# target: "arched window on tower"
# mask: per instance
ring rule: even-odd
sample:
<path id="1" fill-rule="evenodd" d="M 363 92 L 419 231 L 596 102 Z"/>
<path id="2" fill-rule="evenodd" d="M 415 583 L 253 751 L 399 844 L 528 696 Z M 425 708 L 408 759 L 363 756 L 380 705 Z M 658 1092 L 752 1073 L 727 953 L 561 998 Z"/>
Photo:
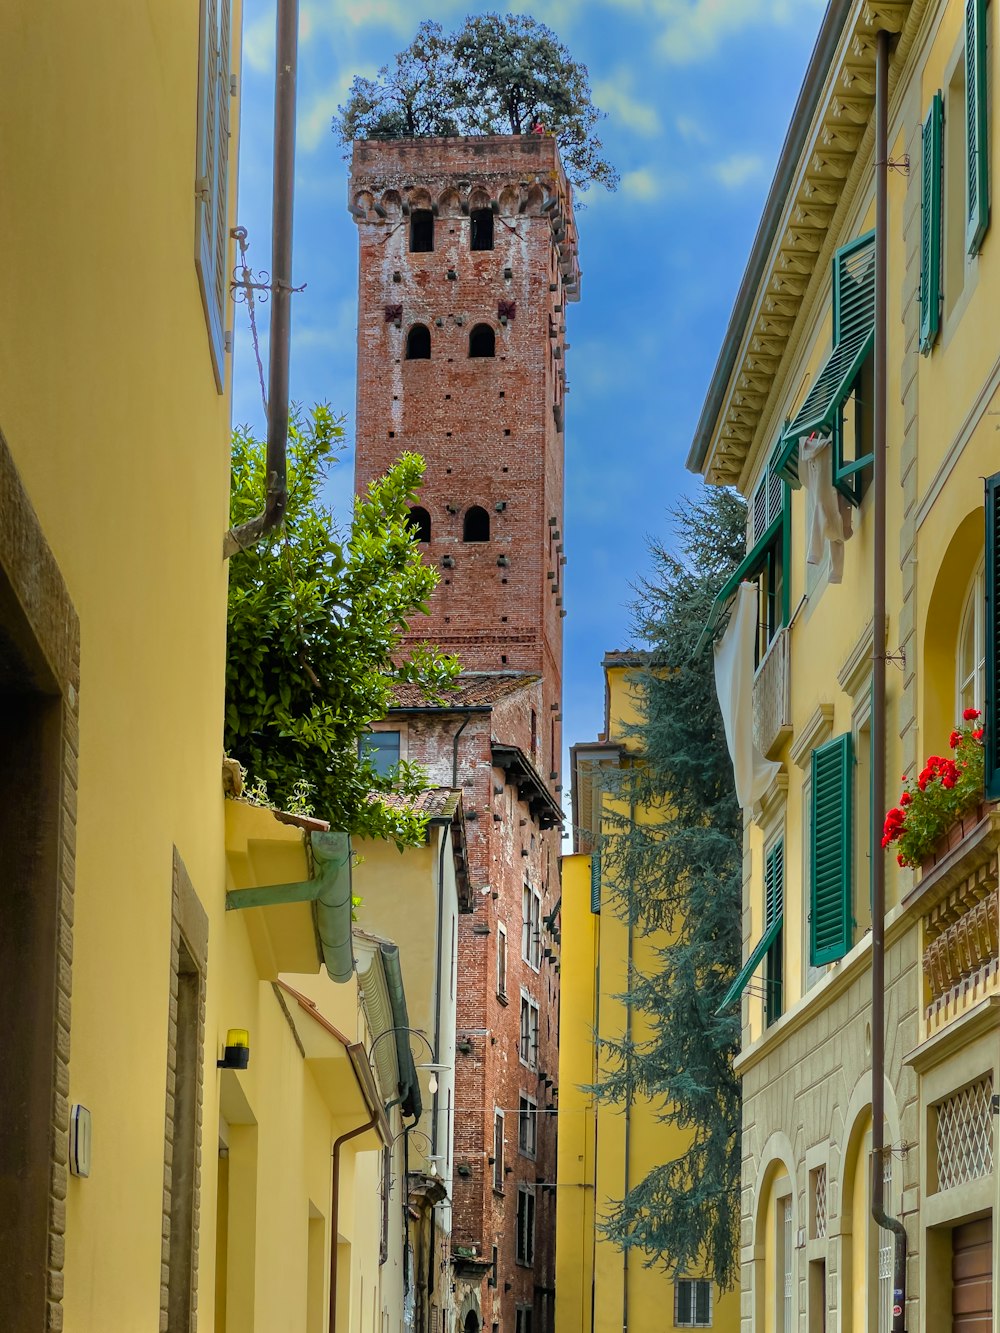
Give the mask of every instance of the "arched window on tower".
<path id="1" fill-rule="evenodd" d="M 417 323 L 409 329 L 406 342 L 406 359 L 431 359 L 431 336 L 429 328 L 423 324 Z"/>
<path id="2" fill-rule="evenodd" d="M 465 513 L 463 523 L 463 542 L 488 542 L 490 538 L 490 518 L 488 512 L 482 506 L 472 506 Z"/>
<path id="3" fill-rule="evenodd" d="M 470 248 L 474 251 L 485 251 L 494 249 L 494 224 L 493 213 L 490 208 L 474 209 L 470 214 Z"/>
<path id="4" fill-rule="evenodd" d="M 431 539 L 431 519 L 427 510 L 420 506 L 410 507 L 408 523 L 419 542 L 424 543 L 429 543 Z"/>
<path id="5" fill-rule="evenodd" d="M 410 223 L 410 251 L 416 253 L 434 251 L 434 217 L 431 209 L 416 209 L 411 212 Z"/>
<path id="6" fill-rule="evenodd" d="M 469 344 L 469 358 L 495 357 L 495 331 L 489 324 L 478 324 L 470 331 Z"/>

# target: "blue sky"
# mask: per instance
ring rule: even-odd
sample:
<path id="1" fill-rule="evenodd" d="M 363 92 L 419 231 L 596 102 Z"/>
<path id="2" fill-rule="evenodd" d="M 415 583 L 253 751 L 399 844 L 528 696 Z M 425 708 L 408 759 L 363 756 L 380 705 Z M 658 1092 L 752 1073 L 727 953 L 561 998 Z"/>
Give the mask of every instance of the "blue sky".
<path id="1" fill-rule="evenodd" d="M 647 539 L 671 540 L 667 510 L 701 485 L 683 469 L 686 456 L 823 9 L 824 0 L 540 0 L 525 11 L 551 27 L 589 69 L 594 100 L 608 115 L 600 130 L 607 153 L 623 177 L 617 193 L 592 188 L 579 215 L 582 301 L 568 308 L 565 541 L 567 549 L 564 744 L 595 738 L 603 723 L 602 655 L 608 649 L 630 646 L 630 588 L 648 570 Z M 402 0 L 302 0 L 294 276 L 307 290 L 294 298 L 291 388 L 299 402 L 327 401 L 347 418 L 348 440 L 353 444 L 357 236 L 346 206 L 346 164 L 329 124 L 355 73 L 371 76 L 410 40 L 423 17 L 456 27 L 469 12 L 499 7 L 432 0 L 417 8 Z M 253 265 L 269 268 L 274 26 L 274 0 L 246 0 L 238 221 L 249 230 Z M 237 310 L 233 420 L 261 426 L 260 390 L 245 315 Z M 345 521 L 349 512 L 354 453 L 348 452 L 332 484 L 332 500 Z"/>

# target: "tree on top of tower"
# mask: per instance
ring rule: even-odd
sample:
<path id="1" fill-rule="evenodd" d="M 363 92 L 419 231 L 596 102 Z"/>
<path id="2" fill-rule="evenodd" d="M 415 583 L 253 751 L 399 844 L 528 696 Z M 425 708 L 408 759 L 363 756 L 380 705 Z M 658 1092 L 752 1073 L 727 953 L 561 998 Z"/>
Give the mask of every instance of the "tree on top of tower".
<path id="1" fill-rule="evenodd" d="M 584 189 L 596 180 L 612 191 L 618 185 L 618 173 L 605 157 L 595 128 L 605 114 L 592 104 L 587 66 L 573 60 L 568 49 L 549 28 L 526 15 L 488 13 L 467 18 L 463 26 L 450 34 L 432 20 L 422 22 L 412 43 L 379 71 L 375 80 L 355 77 L 347 100 L 333 120 L 333 130 L 344 145 L 358 138 L 397 138 L 442 135 L 527 134 L 541 130 L 557 139 L 567 176 L 574 186 Z"/>

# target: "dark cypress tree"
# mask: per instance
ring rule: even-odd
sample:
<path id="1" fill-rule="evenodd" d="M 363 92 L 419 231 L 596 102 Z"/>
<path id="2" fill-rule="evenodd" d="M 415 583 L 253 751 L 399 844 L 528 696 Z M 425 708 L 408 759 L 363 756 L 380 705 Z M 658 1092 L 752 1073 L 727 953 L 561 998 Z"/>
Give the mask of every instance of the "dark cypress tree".
<path id="1" fill-rule="evenodd" d="M 632 974 L 626 1001 L 650 1024 L 653 1034 L 647 1042 L 604 1041 L 611 1071 L 595 1091 L 600 1097 L 619 1104 L 637 1095 L 652 1099 L 660 1118 L 691 1135 L 685 1153 L 659 1164 L 622 1199 L 602 1224 L 607 1235 L 624 1248 L 642 1250 L 648 1265 L 661 1263 L 679 1272 L 706 1270 L 723 1289 L 733 1286 L 738 1270 L 741 1089 L 731 1067 L 739 1039 L 738 1012 L 716 1012 L 741 963 L 741 867 L 742 823 L 715 690 L 711 648 L 694 652 L 717 591 L 745 554 L 746 505 L 734 492 L 709 487 L 695 502 L 673 509 L 676 554 L 656 542 L 651 545 L 653 573 L 639 585 L 634 614 L 636 636 L 648 655 L 639 721 L 630 729 L 642 759 L 612 775 L 617 806 L 626 813 L 607 815 L 601 844 L 602 880 L 612 908 L 639 933 L 670 932 L 672 942 L 658 950 L 658 970 L 648 975 Z"/>

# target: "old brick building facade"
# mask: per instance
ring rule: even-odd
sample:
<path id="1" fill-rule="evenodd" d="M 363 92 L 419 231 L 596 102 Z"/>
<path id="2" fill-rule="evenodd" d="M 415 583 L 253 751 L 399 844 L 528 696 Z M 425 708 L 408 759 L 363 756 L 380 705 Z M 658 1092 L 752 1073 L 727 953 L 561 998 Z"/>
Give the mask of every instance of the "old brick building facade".
<path id="1" fill-rule="evenodd" d="M 579 296 L 579 274 L 571 196 L 552 138 L 495 137 L 357 143 L 354 148 L 349 204 L 359 225 L 360 257 L 356 484 L 360 490 L 407 448 L 425 456 L 428 471 L 415 521 L 442 578 L 419 634 L 458 654 L 465 672 L 460 689 L 442 708 L 405 693 L 384 728 L 384 753 L 421 763 L 435 782 L 463 789 L 475 907 L 458 927 L 458 1017 L 452 1196 L 452 1271 L 434 1276 L 443 1333 L 450 1333 L 448 1310 L 466 1333 L 549 1333 L 553 1314 L 558 1013 L 557 951 L 563 555 L 563 405 L 565 389 L 565 304 Z"/>

